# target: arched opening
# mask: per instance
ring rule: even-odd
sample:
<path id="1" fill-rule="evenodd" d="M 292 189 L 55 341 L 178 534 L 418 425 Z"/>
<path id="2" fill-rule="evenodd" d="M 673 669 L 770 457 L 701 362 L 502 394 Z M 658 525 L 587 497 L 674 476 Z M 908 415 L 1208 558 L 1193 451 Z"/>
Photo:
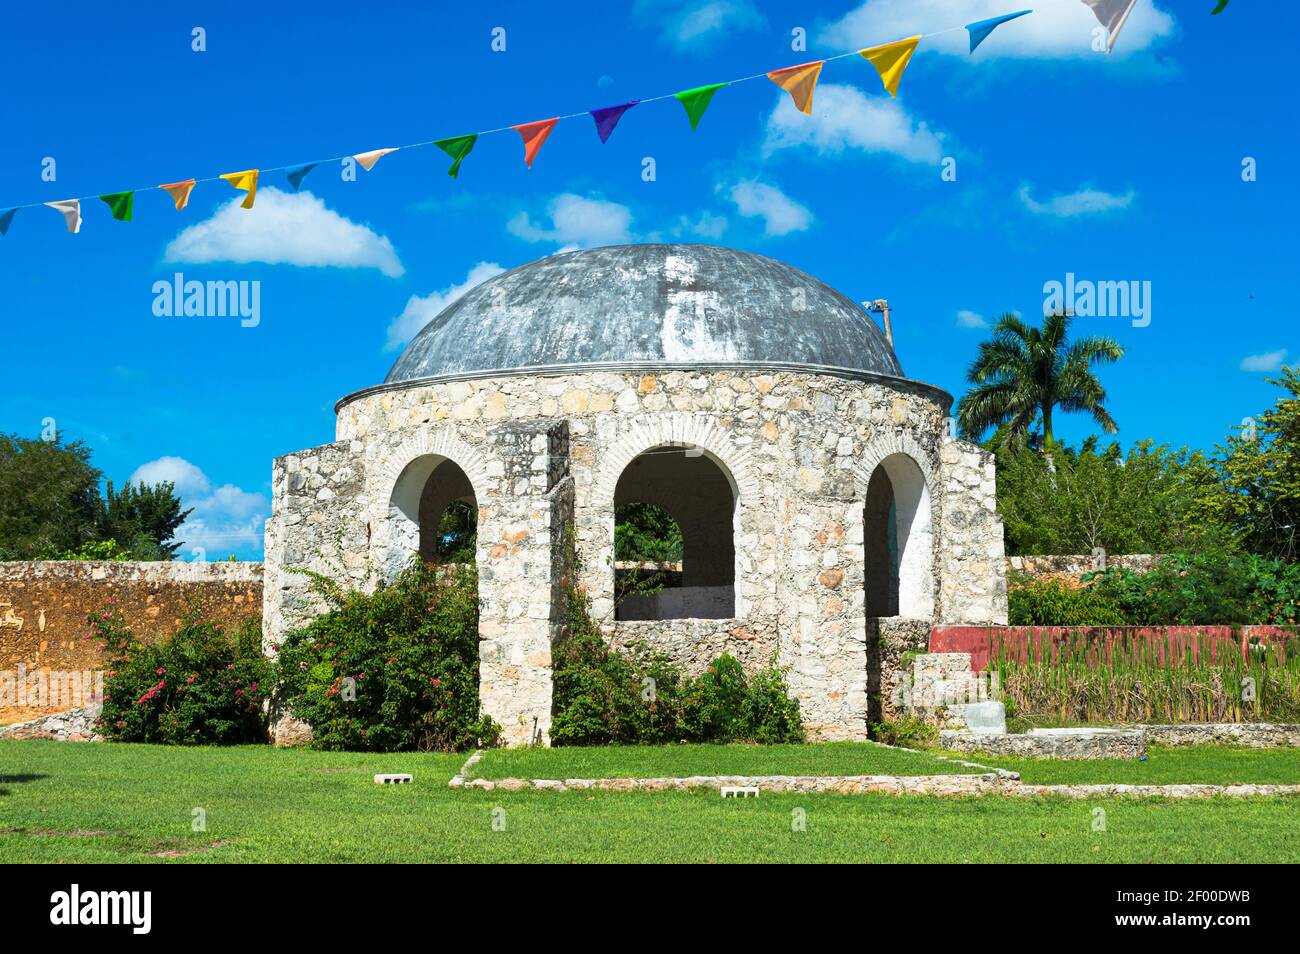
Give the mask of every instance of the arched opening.
<path id="1" fill-rule="evenodd" d="M 639 454 L 621 473 L 615 489 L 615 619 L 620 620 L 656 620 L 686 618 L 724 619 L 734 617 L 736 609 L 734 523 L 738 495 L 730 475 L 718 461 L 698 448 L 662 445 Z"/>
<path id="2" fill-rule="evenodd" d="M 932 534 L 929 491 L 924 475 L 914 460 L 906 454 L 898 453 L 885 458 L 874 470 L 868 483 L 864 516 L 864 546 L 865 604 L 867 617 L 890 617 L 931 618 L 934 607 Z"/>
<path id="3" fill-rule="evenodd" d="M 425 455 L 409 463 L 399 477 L 392 492 L 389 511 L 390 536 L 385 563 L 390 578 L 407 565 L 416 553 L 427 563 L 474 563 L 478 508 L 474 489 L 464 470 L 452 460 L 438 455 Z"/>

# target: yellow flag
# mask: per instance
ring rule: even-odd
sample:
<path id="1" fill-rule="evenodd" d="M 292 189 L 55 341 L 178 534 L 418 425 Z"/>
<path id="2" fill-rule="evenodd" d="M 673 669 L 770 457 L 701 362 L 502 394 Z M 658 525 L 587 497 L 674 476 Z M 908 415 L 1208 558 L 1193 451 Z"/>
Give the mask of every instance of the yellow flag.
<path id="1" fill-rule="evenodd" d="M 892 96 L 896 95 L 904 71 L 921 38 L 920 35 L 906 39 L 858 51 L 861 55 L 875 66 L 885 87 Z"/>
<path id="2" fill-rule="evenodd" d="M 817 61 L 770 72 L 766 76 L 790 94 L 798 111 L 811 115 L 813 93 L 824 61 Z"/>
<path id="3" fill-rule="evenodd" d="M 219 177 L 229 182 L 234 187 L 249 193 L 241 204 L 243 209 L 251 209 L 254 203 L 257 188 L 258 170 L 254 169 L 235 173 L 223 174 Z"/>

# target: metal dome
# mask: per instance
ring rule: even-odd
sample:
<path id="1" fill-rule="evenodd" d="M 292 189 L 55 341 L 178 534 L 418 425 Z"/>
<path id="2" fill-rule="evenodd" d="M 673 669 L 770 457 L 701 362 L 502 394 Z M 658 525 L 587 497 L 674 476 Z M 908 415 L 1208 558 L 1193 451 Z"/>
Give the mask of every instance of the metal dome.
<path id="1" fill-rule="evenodd" d="M 577 370 L 741 367 L 810 370 L 858 376 L 903 377 L 892 348 L 870 316 L 857 303 L 802 271 L 764 256 L 708 245 L 641 244 L 604 247 L 556 254 L 512 269 L 479 285 L 445 308 L 416 335 L 388 373 L 385 388 L 418 381 Z"/>

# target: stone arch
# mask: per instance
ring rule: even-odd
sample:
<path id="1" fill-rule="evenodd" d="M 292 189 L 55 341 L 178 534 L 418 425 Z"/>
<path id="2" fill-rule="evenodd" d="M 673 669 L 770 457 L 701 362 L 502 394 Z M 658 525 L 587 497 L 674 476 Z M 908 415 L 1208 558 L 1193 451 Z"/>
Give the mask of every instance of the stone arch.
<path id="1" fill-rule="evenodd" d="M 734 442 L 727 430 L 715 418 L 685 414 L 668 414 L 629 420 L 600 462 L 593 482 L 589 505 L 603 523 L 599 554 L 600 572 L 593 579 L 593 603 L 602 614 L 612 618 L 613 575 L 612 571 L 615 525 L 614 508 L 619 479 L 630 464 L 644 452 L 658 448 L 694 449 L 710 460 L 726 478 L 731 487 L 733 504 L 731 526 L 733 546 L 734 619 L 744 617 L 747 611 L 741 584 L 744 571 L 756 563 L 755 556 L 743 546 L 742 519 L 747 507 L 752 507 L 758 495 L 758 481 L 750 450 Z"/>
<path id="2" fill-rule="evenodd" d="M 470 493 L 481 505 L 489 480 L 487 459 L 481 452 L 467 444 L 448 429 L 419 428 L 406 435 L 396 445 L 383 448 L 367 471 L 367 494 L 372 532 L 372 556 L 384 579 L 391 579 L 405 567 L 413 554 L 420 552 L 421 503 L 425 489 L 434 470 L 447 461 L 454 463 L 468 480 Z"/>
<path id="3" fill-rule="evenodd" d="M 864 553 L 877 555 L 863 571 L 868 577 L 868 615 L 895 615 L 914 618 L 934 618 L 937 599 L 937 586 L 935 542 L 938 530 L 939 495 L 934 483 L 934 468 L 930 458 L 909 434 L 893 434 L 872 442 L 855 470 L 855 481 L 864 504 Z M 877 523 L 876 534 L 888 530 L 891 564 L 881 570 L 880 540 L 874 539 L 870 525 L 873 505 L 879 503 L 883 491 L 888 509 L 889 527 Z M 889 585 L 883 587 L 879 585 L 881 571 L 891 574 Z M 874 613 L 870 593 L 876 593 Z"/>

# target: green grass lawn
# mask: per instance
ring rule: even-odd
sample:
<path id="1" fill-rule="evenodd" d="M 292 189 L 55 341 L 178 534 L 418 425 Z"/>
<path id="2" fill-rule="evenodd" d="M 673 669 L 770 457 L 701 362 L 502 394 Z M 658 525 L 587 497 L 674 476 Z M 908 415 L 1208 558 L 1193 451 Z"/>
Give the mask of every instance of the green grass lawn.
<path id="1" fill-rule="evenodd" d="M 472 776 L 488 779 L 523 778 L 555 779 L 633 777 L 637 778 L 715 775 L 922 775 L 979 773 L 986 770 L 967 767 L 926 754 L 909 752 L 866 743 L 847 742 L 803 745 L 720 745 L 686 744 L 659 746 L 616 746 L 489 750 L 471 770 Z M 956 759 L 978 762 L 982 760 L 965 755 L 954 755 Z"/>
<path id="2" fill-rule="evenodd" d="M 324 753 L 267 748 L 189 749 L 133 745 L 0 741 L 0 862 L 217 862 L 508 861 L 745 862 L 756 861 L 1300 862 L 1300 799 L 1148 801 L 763 794 L 759 799 L 723 800 L 714 793 L 576 793 L 452 791 L 445 784 L 464 759 L 459 755 L 381 755 Z M 411 785 L 376 786 L 370 776 L 377 771 L 414 773 Z M 1092 832 L 1093 809 L 1106 809 L 1107 832 Z M 205 809 L 207 831 L 192 832 L 193 809 Z M 798 809 L 806 816 L 806 832 L 791 830 Z M 809 755 L 804 757 L 841 765 L 841 755 Z M 505 831 L 494 831 L 493 819 L 504 819 Z"/>
<path id="3" fill-rule="evenodd" d="M 1157 784 L 1207 783 L 1214 784 L 1255 783 L 1300 784 L 1300 750 L 1287 747 L 1256 749 L 1205 745 L 1207 746 L 1149 747 L 1147 761 L 1127 760 L 1066 761 L 995 756 L 981 753 L 966 753 L 964 757 L 982 764 L 1020 772 L 1023 781 L 1034 784 L 1082 784 L 1105 783 Z"/>

